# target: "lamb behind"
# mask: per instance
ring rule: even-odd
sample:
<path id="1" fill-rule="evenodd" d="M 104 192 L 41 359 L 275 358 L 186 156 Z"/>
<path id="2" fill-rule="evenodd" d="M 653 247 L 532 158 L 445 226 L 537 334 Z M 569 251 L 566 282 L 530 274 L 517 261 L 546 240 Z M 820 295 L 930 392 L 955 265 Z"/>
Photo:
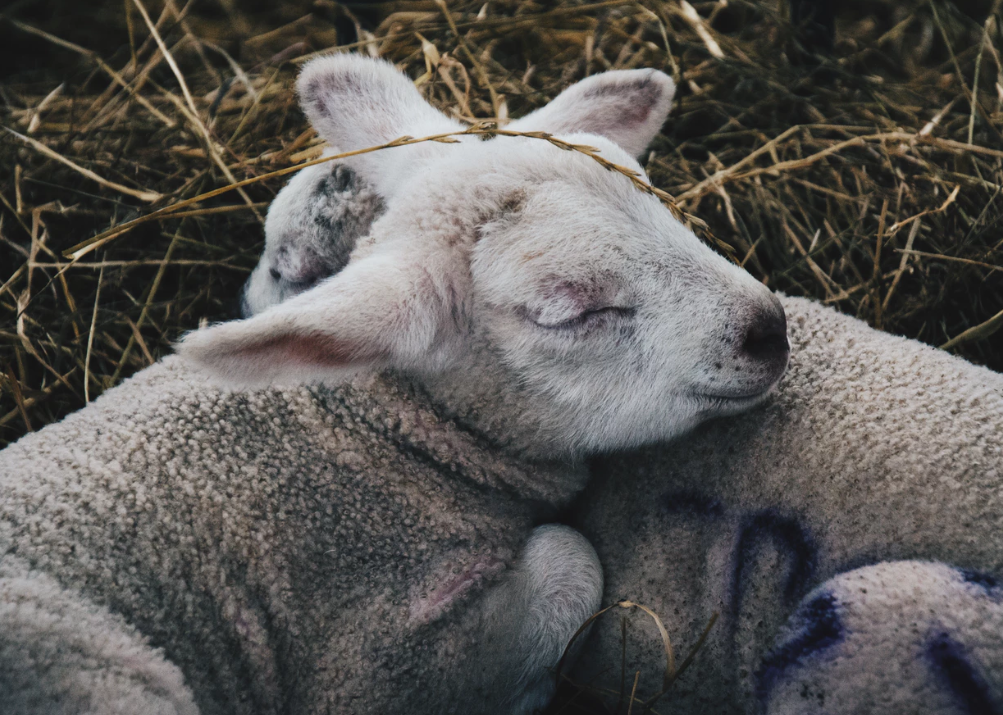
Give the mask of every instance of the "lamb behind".
<path id="1" fill-rule="evenodd" d="M 368 183 L 349 167 L 343 164 L 332 162 L 303 169 L 292 178 L 270 205 L 265 225 L 265 247 L 261 259 L 245 285 L 241 303 L 242 317 L 248 317 L 312 287 L 318 282 L 344 268 L 358 239 L 367 234 L 374 220 L 385 211 L 384 203 Z"/>
<path id="2" fill-rule="evenodd" d="M 678 442 L 600 461 L 577 524 L 595 547 L 606 571 L 606 599 L 628 598 L 647 604 L 664 617 L 677 643 L 693 644 L 715 610 L 722 614 L 693 667 L 676 686 L 673 703 L 682 712 L 757 712 L 771 693 L 763 684 L 764 659 L 781 626 L 809 590 L 844 571 L 886 560 L 918 559 L 942 561 L 978 573 L 988 583 L 1003 570 L 1003 376 L 924 345 L 873 330 L 863 323 L 805 299 L 784 298 L 792 345 L 791 367 L 774 396 L 762 408 L 735 418 L 711 422 Z M 788 672 L 768 678 L 787 695 L 776 695 L 777 713 L 801 689 L 784 683 L 828 682 L 845 697 L 852 691 L 860 708 L 845 712 L 874 712 L 889 684 L 926 693 L 926 685 L 908 679 L 917 671 L 941 678 L 945 665 L 911 662 L 924 656 L 938 632 L 898 633 L 890 626 L 853 640 L 863 653 L 884 640 L 901 643 L 896 657 L 865 657 L 855 663 L 837 647 L 846 664 L 830 681 L 805 664 L 827 662 L 825 648 L 804 648 L 804 664 L 791 657 Z M 920 624 L 953 618 L 950 612 L 936 614 L 902 601 L 906 590 L 892 588 L 868 601 L 853 600 L 849 576 L 836 581 L 846 607 L 866 621 L 873 604 L 897 602 Z M 998 683 L 1003 669 L 1002 637 L 994 647 L 981 633 L 964 634 L 965 600 L 955 603 L 961 624 L 951 638 L 970 639 L 982 655 L 970 652 L 972 672 L 993 674 L 989 681 Z M 601 624 L 578 674 L 583 679 L 620 658 L 620 634 L 613 625 Z M 884 564 L 890 572 L 920 574 L 908 582 L 919 603 L 948 603 L 958 589 L 942 587 L 943 574 L 925 580 L 923 571 Z M 654 692 L 661 655 L 657 633 L 639 637 L 636 663 L 648 665 L 640 688 Z M 796 711 L 842 713 L 821 687 L 813 689 L 820 699 Z"/>
<path id="3" fill-rule="evenodd" d="M 254 317 L 189 334 L 175 356 L 150 368 L 75 415 L 23 439 L 0 454 L 0 594 L 27 593 L 28 603 L 0 608 L 0 655 L 15 653 L 30 614 L 84 613 L 93 656 L 81 657 L 66 632 L 40 632 L 45 657 L 25 679 L 22 663 L 0 664 L 0 696 L 42 712 L 115 711 L 112 702 L 155 702 L 166 711 L 220 713 L 528 711 L 544 702 L 553 688 L 547 674 L 573 630 L 597 604 L 602 576 L 589 544 L 567 527 L 531 529 L 582 488 L 586 453 L 674 435 L 709 417 L 739 411 L 763 399 L 785 368 L 787 349 L 780 306 L 758 283 L 701 244 L 656 201 L 587 157 L 529 140 L 425 144 L 357 157 L 346 164 L 387 200 L 387 209 L 336 276 Z M 422 100 L 408 80 L 383 62 L 341 55 L 308 64 L 298 84 L 306 112 L 331 144 L 348 150 L 453 126 Z M 628 102 L 631 112 L 599 114 L 581 138 L 618 163 L 641 168 L 616 145 L 646 145 L 668 111 L 673 85 L 659 72 L 626 72 L 591 78 L 554 103 Z M 278 382 L 294 386 L 245 392 L 237 387 Z M 133 654 L 143 638 L 164 651 Z M 121 697 L 107 698 L 109 677 L 121 683 Z"/>

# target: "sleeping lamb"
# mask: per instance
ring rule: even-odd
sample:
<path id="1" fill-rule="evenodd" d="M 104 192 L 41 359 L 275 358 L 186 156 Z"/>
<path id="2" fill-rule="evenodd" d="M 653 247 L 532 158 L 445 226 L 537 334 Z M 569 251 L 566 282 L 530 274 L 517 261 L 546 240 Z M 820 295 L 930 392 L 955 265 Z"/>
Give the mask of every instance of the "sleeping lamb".
<path id="1" fill-rule="evenodd" d="M 545 702 L 553 688 L 550 672 L 572 632 L 598 603 L 602 576 L 588 543 L 565 526 L 533 529 L 584 486 L 586 453 L 671 437 L 710 417 L 742 411 L 763 399 L 788 362 L 783 313 L 778 301 L 751 277 L 705 247 L 656 200 L 580 153 L 561 151 L 539 140 L 506 138 L 449 145 L 426 143 L 357 157 L 344 164 L 374 188 L 388 206 L 337 275 L 254 317 L 190 333 L 171 356 L 64 420 L 0 452 L 0 711 L 34 713 L 527 712 Z M 453 127 L 388 63 L 339 55 L 308 64 L 297 85 L 310 120 L 333 146 L 352 149 Z M 543 119 L 598 101 L 611 110 L 569 127 L 614 162 L 641 169 L 619 145 L 636 152 L 656 133 L 670 106 L 672 82 L 659 72 L 613 72 L 580 83 L 541 111 Z"/>
<path id="2" fill-rule="evenodd" d="M 693 644 L 715 610 L 722 614 L 693 666 L 674 687 L 671 701 L 676 712 L 759 712 L 768 703 L 776 713 L 1003 712 L 1003 592 L 994 583 L 1003 572 L 1003 376 L 917 342 L 874 331 L 864 323 L 805 299 L 784 298 L 792 347 L 791 367 L 767 405 L 736 418 L 710 423 L 676 443 L 599 461 L 576 524 L 596 549 L 605 572 L 607 601 L 625 598 L 644 603 L 662 615 L 678 644 Z M 617 670 L 598 679 L 618 689 L 621 637 L 616 623 L 597 626 L 576 677 L 586 680 L 614 662 Z M 629 640 L 643 674 L 639 692 L 655 693 L 661 683 L 657 665 L 665 660 L 657 633 L 647 632 Z M 856 567 L 899 559 L 925 559 L 953 564 L 882 563 L 820 583 Z M 799 611 L 775 649 L 768 654 L 782 624 L 795 610 Z M 992 707 L 964 710 L 965 703 L 990 703 Z"/>
<path id="3" fill-rule="evenodd" d="M 778 484 L 777 499 L 759 494 L 749 515 L 737 508 L 724 529 L 725 550 L 756 548 L 743 556 L 742 578 L 753 580 L 768 574 L 768 565 L 755 565 L 764 535 L 769 540 L 793 539 L 793 553 L 803 553 L 811 568 L 802 566 L 799 574 L 806 580 L 797 587 L 767 583 L 759 594 L 766 604 L 747 599 L 741 619 L 770 617 L 755 630 L 734 631 L 735 608 L 730 610 L 731 630 L 742 637 L 755 636 L 747 643 L 717 643 L 717 665 L 703 664 L 716 672 L 710 686 L 716 695 L 706 693 L 704 674 L 695 671 L 682 682 L 683 698 L 696 713 L 713 706 L 734 710 L 757 699 L 769 704 L 771 712 L 800 712 L 805 705 L 801 694 L 808 694 L 832 713 L 928 711 L 951 712 L 945 703 L 963 702 L 980 712 L 978 704 L 1002 701 L 1003 656 L 997 654 L 1003 643 L 999 634 L 1001 593 L 992 578 L 978 572 L 931 563 L 886 562 L 845 573 L 824 584 L 803 600 L 782 641 L 765 657 L 764 653 L 780 622 L 794 607 L 792 602 L 817 579 L 854 564 L 915 553 L 955 559 L 955 545 L 895 551 L 896 537 L 887 545 L 857 545 L 852 533 L 840 559 L 843 563 L 829 566 L 822 574 L 808 544 L 814 541 L 800 535 L 803 526 L 783 515 L 790 512 L 791 495 Z M 798 300 L 786 298 L 791 314 L 808 316 L 815 327 L 801 340 L 812 342 L 807 359 L 796 361 L 796 373 L 784 389 L 787 402 L 805 399 L 804 413 L 814 418 L 819 432 L 838 435 L 841 422 L 830 404 L 856 399 L 864 405 L 870 393 L 880 402 L 887 394 L 879 375 L 848 380 L 846 376 L 822 373 L 822 367 L 847 366 L 855 373 L 864 367 L 874 354 L 853 355 L 856 334 L 878 343 L 871 350 L 895 356 L 901 341 L 881 336 L 858 323 Z M 295 227 L 323 225 L 311 212 L 352 211 L 346 204 L 357 200 L 351 192 L 336 194 L 326 203 L 314 203 L 304 210 L 301 196 L 323 194 L 324 175 L 307 178 L 308 169 L 278 195 L 268 217 L 273 236 L 281 236 L 283 251 L 292 257 L 310 254 L 317 233 Z M 618 577 L 609 598 L 646 598 L 654 588 L 666 588 L 665 560 L 642 548 L 634 562 L 624 563 L 621 552 L 637 550 L 634 515 L 652 512 L 650 505 L 645 512 L 627 508 L 617 516 L 598 520 L 600 530 L 609 529 L 610 546 L 602 548 Z M 858 455 L 865 466 L 876 458 L 882 465 L 877 489 L 893 489 L 896 479 L 905 491 L 913 480 L 912 464 L 900 464 L 908 455 L 875 455 L 864 442 L 857 451 L 841 449 L 839 465 L 816 466 L 827 458 L 824 449 L 814 450 L 812 463 L 797 454 L 780 475 L 792 475 L 796 469 L 815 470 L 798 476 L 798 483 L 818 473 L 826 483 L 840 483 L 853 476 Z M 719 497 L 692 491 L 685 474 L 676 469 L 680 489 L 667 511 L 646 522 L 649 531 L 683 517 L 718 520 L 725 512 Z M 593 100 L 592 105 L 564 106 L 559 114 L 551 108 L 514 122 L 509 128 L 520 130 L 547 130 L 574 129 L 574 122 L 583 122 L 608 108 Z M 883 425 L 871 416 L 859 414 L 849 422 L 852 434 L 869 429 L 874 439 L 913 446 L 929 434 L 908 434 L 913 422 L 900 414 L 892 426 Z M 926 455 L 957 439 L 955 446 L 973 460 L 978 451 L 967 446 L 964 426 L 922 446 L 917 454 Z M 276 276 L 274 286 L 252 278 L 248 285 L 248 294 L 256 293 L 260 308 L 282 299 L 279 289 L 281 282 Z M 806 518 L 825 524 L 834 519 L 854 519 L 854 524 L 869 517 L 857 502 L 844 515 L 826 505 L 827 512 Z M 674 530 L 682 528 L 681 546 L 693 538 L 688 523 L 669 527 L 655 542 L 657 548 L 665 545 L 666 553 L 677 554 L 680 548 L 672 545 Z M 752 413 L 736 427 L 736 446 L 758 439 L 756 413 Z M 744 695 L 735 690 L 740 670 L 756 670 L 748 663 L 733 666 L 739 651 L 759 663 L 756 680 L 744 679 Z M 598 638 L 600 652 L 593 657 L 593 664 L 619 662 L 610 638 L 615 634 L 607 633 L 607 639 Z M 330 231 L 320 238 L 337 251 L 356 239 L 350 232 Z M 689 636 L 701 629 L 713 603 L 689 604 L 702 613 L 689 624 Z M 771 425 L 764 435 L 769 440 L 798 438 L 783 425 Z M 936 411 L 944 408 L 923 397 L 922 388 L 906 402 Z M 941 655 L 949 630 L 962 655 Z M 991 486 L 993 473 L 999 474 L 999 457 L 989 457 L 988 476 L 979 483 Z M 264 276 L 276 253 L 266 250 L 255 276 Z M 932 466 L 916 470 L 922 485 L 937 478 Z M 826 347 L 826 341 L 846 332 L 844 351 Z M 609 489 L 598 489 L 602 499 L 615 501 L 620 488 L 612 484 Z M 919 630 L 887 626 L 893 620 L 925 625 Z M 868 597 L 864 599 L 848 586 L 866 580 Z M 868 688 L 847 673 L 871 673 Z M 659 653 L 648 650 L 637 662 L 658 662 Z M 700 564 L 710 557 L 703 545 L 693 553 Z M 929 349 L 920 349 L 916 372 L 920 374 Z M 663 488 L 649 486 L 635 494 L 639 499 Z M 773 459 L 784 461 L 781 445 L 770 448 Z M 999 411 L 987 410 L 991 425 L 999 424 Z M 921 499 L 924 493 L 903 494 L 902 500 Z M 824 388 L 829 401 L 820 403 L 816 392 Z M 687 689 L 704 689 L 707 697 L 699 698 Z M 866 536 L 868 528 L 850 527 L 858 536 Z M 965 664 L 963 653 L 976 652 L 972 663 Z M 933 612 L 929 603 L 954 605 Z M 639 479 L 652 481 L 661 475 L 644 473 Z M 655 587 L 639 587 L 646 578 L 653 580 Z M 998 376 L 990 376 L 986 385 L 999 384 Z M 732 598 L 718 595 L 718 607 Z M 918 346 L 907 341 L 909 357 Z M 871 533 L 868 538 L 881 540 L 889 537 Z M 896 406 L 905 401 L 906 393 L 897 396 Z M 844 498 L 838 493 L 828 495 L 830 501 Z M 884 411 L 877 414 L 890 419 L 897 417 Z M 717 558 L 737 559 L 733 552 Z M 730 584 L 717 587 L 727 595 Z M 777 481 L 760 482 L 760 489 Z M 832 477 L 841 468 L 846 476 Z M 735 499 L 740 508 L 744 492 Z M 984 623 L 980 631 L 970 625 Z M 305 191 L 312 181 L 317 188 Z M 793 412 L 792 423 L 802 412 Z M 968 465 L 977 470 L 980 461 Z M 722 649 L 729 650 L 725 663 Z M 987 373 L 975 370 L 980 379 Z M 946 365 L 959 364 L 946 358 Z M 651 539 L 646 532 L 641 543 Z M 672 577 L 681 569 L 677 563 Z M 969 386 L 978 391 L 977 381 Z M 814 505 L 798 505 L 803 510 Z M 601 509 L 592 504 L 587 510 Z M 746 446 L 742 449 L 766 449 Z"/>

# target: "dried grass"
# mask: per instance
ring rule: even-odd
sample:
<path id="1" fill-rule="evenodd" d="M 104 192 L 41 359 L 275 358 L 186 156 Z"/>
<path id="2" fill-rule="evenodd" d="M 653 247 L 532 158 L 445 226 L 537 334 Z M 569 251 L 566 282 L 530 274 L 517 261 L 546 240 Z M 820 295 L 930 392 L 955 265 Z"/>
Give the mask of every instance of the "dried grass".
<path id="1" fill-rule="evenodd" d="M 675 76 L 680 89 L 671 119 L 643 162 L 658 192 L 770 287 L 823 300 L 876 326 L 944 347 L 1001 371 L 1000 328 L 1003 324 L 1003 35 L 1000 2 L 956 6 L 944 1 L 840 3 L 835 56 L 812 59 L 774 2 L 665 0 L 577 2 L 401 0 L 359 4 L 297 0 L 258 8 L 250 3 L 99 2 L 88 4 L 88 18 L 60 12 L 61 0 L 46 0 L 49 12 L 32 15 L 32 3 L 16 3 L 0 17 L 0 39 L 20 54 L 0 78 L 0 173 L 0 445 L 61 418 L 165 353 L 182 331 L 235 314 L 238 293 L 262 246 L 261 214 L 293 166 L 318 157 L 323 147 L 298 111 L 291 89 L 299 64 L 318 53 L 349 50 L 389 57 L 405 69 L 432 102 L 483 132 L 542 105 L 577 78 L 611 68 L 657 67 Z M 573 695 L 556 708 L 564 712 L 606 712 L 611 705 Z M 625 681 L 617 708 L 644 706 Z"/>
<path id="2" fill-rule="evenodd" d="M 597 712 L 618 714 L 626 710 L 627 715 L 634 713 L 660 715 L 655 706 L 668 695 L 675 682 L 688 669 L 703 646 L 719 615 L 715 612 L 681 664 L 676 666 L 675 650 L 668 631 L 660 617 L 647 606 L 624 600 L 606 607 L 590 616 L 573 635 L 555 669 L 555 677 L 561 688 L 555 701 L 547 711 L 553 715 L 560 715 L 567 712 Z M 618 690 L 599 688 L 590 683 L 576 682 L 565 673 L 564 665 L 570 651 L 595 621 L 612 613 L 619 613 L 621 617 L 621 642 L 622 650 L 620 686 Z M 653 623 L 661 639 L 665 655 L 665 665 L 661 690 L 645 697 L 638 696 L 638 687 L 641 671 L 635 670 L 629 695 L 626 688 L 628 637 L 628 619 L 623 610 L 640 612 Z"/>

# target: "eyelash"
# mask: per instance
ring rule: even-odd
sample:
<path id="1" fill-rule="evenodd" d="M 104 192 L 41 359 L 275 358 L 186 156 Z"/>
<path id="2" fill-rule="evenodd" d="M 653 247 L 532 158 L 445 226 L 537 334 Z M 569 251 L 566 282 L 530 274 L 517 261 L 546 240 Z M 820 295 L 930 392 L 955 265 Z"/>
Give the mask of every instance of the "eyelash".
<path id="1" fill-rule="evenodd" d="M 535 323 L 538 327 L 552 331 L 569 331 L 581 329 L 604 316 L 616 316 L 622 318 L 628 318 L 633 317 L 636 312 L 635 308 L 611 306 L 587 311 L 567 321 L 561 323 L 550 325 Z"/>

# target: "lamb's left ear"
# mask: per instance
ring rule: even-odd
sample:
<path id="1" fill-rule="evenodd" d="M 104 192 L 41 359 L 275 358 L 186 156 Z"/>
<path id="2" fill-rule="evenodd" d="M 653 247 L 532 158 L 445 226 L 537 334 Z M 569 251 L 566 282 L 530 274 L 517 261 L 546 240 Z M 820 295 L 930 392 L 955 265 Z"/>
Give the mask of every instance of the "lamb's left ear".
<path id="1" fill-rule="evenodd" d="M 439 112 L 424 99 L 409 78 L 387 61 L 348 54 L 339 54 L 313 60 L 305 65 L 297 81 L 297 88 L 303 110 L 318 133 L 338 152 L 352 151 L 382 144 L 405 135 L 416 137 L 463 130 L 463 125 Z M 420 144 L 360 155 L 346 161 L 385 198 L 391 196 L 402 181 L 418 172 L 423 163 L 453 149 L 445 144 L 427 142 Z"/>
<path id="2" fill-rule="evenodd" d="M 553 134 L 590 133 L 606 137 L 633 156 L 639 156 L 656 136 L 669 113 L 675 90 L 674 82 L 668 75 L 653 69 L 638 70 L 615 70 L 592 76 L 571 86 L 544 107 L 510 124 L 507 128 L 518 131 L 545 131 Z"/>
<path id="3" fill-rule="evenodd" d="M 344 380 L 356 374 L 390 368 L 432 368 L 441 363 L 456 332 L 456 292 L 448 282 L 448 272 L 418 260 L 403 250 L 372 254 L 347 266 L 344 270 L 315 287 L 287 301 L 274 306 L 249 319 L 228 322 L 191 332 L 175 347 L 180 355 L 225 382 L 240 387 Z"/>

